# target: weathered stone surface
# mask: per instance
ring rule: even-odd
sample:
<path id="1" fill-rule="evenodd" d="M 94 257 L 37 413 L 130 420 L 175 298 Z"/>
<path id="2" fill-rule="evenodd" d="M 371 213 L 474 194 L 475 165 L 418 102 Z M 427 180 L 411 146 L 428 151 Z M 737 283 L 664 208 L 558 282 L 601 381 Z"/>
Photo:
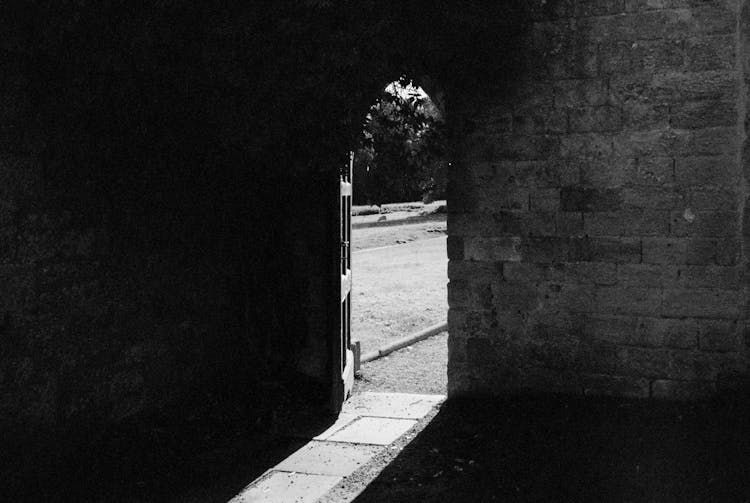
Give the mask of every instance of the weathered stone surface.
<path id="1" fill-rule="evenodd" d="M 331 442 L 312 441 L 274 467 L 276 471 L 326 475 L 344 477 L 349 475 L 372 458 L 379 450 L 373 446 L 355 445 Z"/>
<path id="2" fill-rule="evenodd" d="M 375 417 L 361 417 L 329 437 L 326 441 L 333 442 L 342 442 L 358 444 L 388 445 L 394 441 L 416 424 L 416 420 L 408 419 L 399 419 Z"/>
<path id="3" fill-rule="evenodd" d="M 303 503 L 313 503 L 331 489 L 341 480 L 341 476 L 321 475 L 302 473 L 289 473 L 281 471 L 271 471 L 262 479 L 254 483 L 232 499 L 230 503 L 286 503 L 290 502 Z"/>
<path id="4" fill-rule="evenodd" d="M 470 230 L 483 238 L 471 248 L 475 260 L 502 261 L 502 277 L 477 270 L 453 274 L 452 281 L 470 278 L 477 285 L 480 275 L 491 281 L 491 302 L 483 304 L 476 289 L 466 291 L 482 321 L 471 325 L 465 316 L 451 318 L 450 330 L 457 347 L 449 371 L 455 380 L 451 393 L 489 392 L 493 389 L 557 389 L 549 376 L 565 376 L 569 392 L 687 398 L 711 394 L 719 376 L 748 374 L 746 339 L 742 336 L 746 315 L 743 232 L 745 234 L 743 151 L 746 104 L 737 57 L 750 30 L 732 2 L 679 0 L 631 0 L 600 2 L 573 0 L 533 9 L 532 46 L 526 56 L 544 67 L 530 96 L 517 92 L 511 98 L 495 97 L 507 110 L 536 108 L 566 113 L 568 127 L 555 129 L 555 141 L 539 135 L 551 131 L 541 120 L 515 130 L 508 148 L 494 150 L 493 165 L 501 167 L 474 185 L 486 211 L 504 211 L 513 189 L 541 219 L 488 220 L 476 212 L 466 212 L 455 231 Z M 519 171 L 518 158 L 535 163 L 536 168 Z M 565 167 L 565 171 L 541 170 L 540 166 Z M 468 169 L 486 173 L 486 167 L 469 165 Z M 554 230 L 544 226 L 545 219 L 554 222 Z"/>
<path id="5" fill-rule="evenodd" d="M 424 395 L 400 393 L 376 393 L 367 392 L 358 394 L 350 399 L 344 407 L 347 414 L 357 414 L 361 416 L 410 419 L 420 419 L 442 401 L 444 397 L 437 395 Z"/>

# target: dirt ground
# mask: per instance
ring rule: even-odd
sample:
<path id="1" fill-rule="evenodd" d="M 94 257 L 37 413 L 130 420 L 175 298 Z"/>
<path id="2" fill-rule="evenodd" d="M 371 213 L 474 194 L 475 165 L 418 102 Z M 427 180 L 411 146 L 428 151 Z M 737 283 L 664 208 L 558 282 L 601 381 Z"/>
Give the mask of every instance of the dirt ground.
<path id="1" fill-rule="evenodd" d="M 445 237 L 415 241 L 401 245 L 358 252 L 353 254 L 352 327 L 352 340 L 360 340 L 363 354 L 375 350 L 394 340 L 411 334 L 447 319 L 447 258 Z"/>
<path id="2" fill-rule="evenodd" d="M 386 392 L 398 392 L 424 394 L 445 394 L 447 387 L 447 333 L 442 333 L 386 356 L 362 365 L 360 374 L 355 381 L 355 393 L 367 391 Z"/>
<path id="3" fill-rule="evenodd" d="M 355 249 L 371 251 L 355 253 L 353 257 L 354 277 L 353 288 L 352 337 L 361 341 L 363 353 L 374 350 L 386 343 L 447 319 L 447 256 L 444 239 L 431 239 L 445 234 L 445 214 L 431 214 L 431 221 L 354 229 L 352 241 Z M 370 391 L 445 394 L 447 386 L 447 333 L 443 333 L 371 362 L 363 364 L 355 385 L 355 392 Z M 410 243 L 385 249 L 371 249 L 403 243 Z"/>

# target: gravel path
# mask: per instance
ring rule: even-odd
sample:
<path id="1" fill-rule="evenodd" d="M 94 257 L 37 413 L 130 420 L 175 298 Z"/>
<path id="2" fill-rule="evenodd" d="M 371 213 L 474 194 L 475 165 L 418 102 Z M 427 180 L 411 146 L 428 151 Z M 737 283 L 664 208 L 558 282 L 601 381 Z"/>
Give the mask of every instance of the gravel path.
<path id="1" fill-rule="evenodd" d="M 367 391 L 416 393 L 423 394 L 445 394 L 447 387 L 447 333 L 442 333 L 374 361 L 363 364 L 360 371 L 360 375 L 355 382 L 355 393 Z"/>
<path id="2" fill-rule="evenodd" d="M 363 353 L 374 350 L 388 342 L 410 334 L 447 319 L 447 256 L 444 239 L 431 239 L 445 234 L 445 214 L 434 214 L 434 221 L 400 225 L 354 229 L 352 243 L 355 251 L 392 246 L 388 248 L 355 253 L 353 259 L 354 269 L 352 335 L 354 340 L 360 340 Z M 363 365 L 355 385 L 355 392 L 368 391 L 383 391 L 445 394 L 447 387 L 447 333 L 443 333 L 374 361 Z M 407 243 L 400 247 L 392 245 Z"/>
<path id="3" fill-rule="evenodd" d="M 352 322 L 352 340 L 360 340 L 363 354 L 375 350 L 394 340 L 411 334 L 447 319 L 447 267 L 446 238 L 440 237 L 401 245 L 355 253 L 353 259 Z"/>

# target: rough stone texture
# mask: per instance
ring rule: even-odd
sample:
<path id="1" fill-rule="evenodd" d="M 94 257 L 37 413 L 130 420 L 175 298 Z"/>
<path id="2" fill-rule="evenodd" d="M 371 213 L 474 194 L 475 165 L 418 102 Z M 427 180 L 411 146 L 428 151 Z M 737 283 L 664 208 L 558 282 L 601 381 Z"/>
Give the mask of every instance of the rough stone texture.
<path id="1" fill-rule="evenodd" d="M 531 63 L 475 101 L 462 101 L 463 135 L 449 180 L 449 392 L 451 396 L 532 389 L 648 397 L 687 398 L 705 396 L 748 372 L 747 342 L 744 336 L 747 316 L 745 194 L 746 172 L 745 136 L 748 14 L 743 1 L 630 1 L 593 2 L 574 0 L 532 3 L 526 43 L 503 50 L 520 52 Z"/>

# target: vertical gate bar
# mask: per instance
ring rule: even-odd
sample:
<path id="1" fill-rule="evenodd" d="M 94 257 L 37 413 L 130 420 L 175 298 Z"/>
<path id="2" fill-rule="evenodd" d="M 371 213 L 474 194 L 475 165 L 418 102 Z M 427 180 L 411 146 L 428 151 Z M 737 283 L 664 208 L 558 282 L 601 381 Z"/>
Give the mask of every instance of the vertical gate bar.
<path id="1" fill-rule="evenodd" d="M 352 228 L 352 215 L 353 194 L 354 190 L 353 183 L 353 173 L 354 151 L 350 151 L 349 156 L 348 171 L 347 176 L 351 189 L 348 196 L 347 221 L 347 271 L 349 275 L 349 284 L 353 286 L 352 253 L 352 238 L 351 234 Z M 353 298 L 352 293 L 353 288 L 349 287 L 348 308 L 347 331 L 344 345 L 347 351 L 351 348 L 351 314 Z"/>

